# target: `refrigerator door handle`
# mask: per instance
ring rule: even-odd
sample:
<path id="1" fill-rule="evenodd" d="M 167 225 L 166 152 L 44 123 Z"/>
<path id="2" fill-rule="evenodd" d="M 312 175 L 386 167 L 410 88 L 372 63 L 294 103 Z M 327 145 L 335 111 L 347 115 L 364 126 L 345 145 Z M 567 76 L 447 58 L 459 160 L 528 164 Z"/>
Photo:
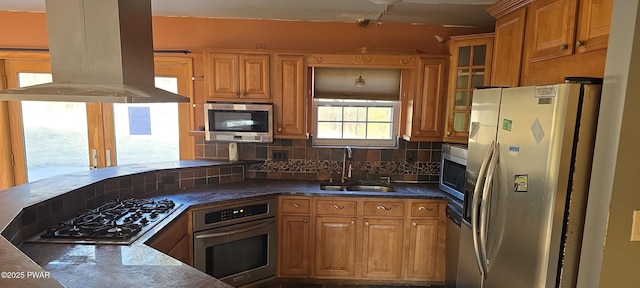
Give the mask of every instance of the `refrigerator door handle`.
<path id="1" fill-rule="evenodd" d="M 493 151 L 493 155 L 491 161 L 487 170 L 487 177 L 483 188 L 481 205 L 480 214 L 480 237 L 480 247 L 481 251 L 483 268 L 484 272 L 484 277 L 486 277 L 488 273 L 489 265 L 489 261 L 487 251 L 487 241 L 488 217 L 490 202 L 490 196 L 493 180 L 493 179 L 499 158 L 500 152 L 499 143 L 496 142 Z"/>
<path id="2" fill-rule="evenodd" d="M 471 216 L 471 221 L 474 250 L 478 267 L 484 279 L 485 271 L 485 266 L 483 263 L 484 256 L 480 255 L 481 251 L 480 244 L 481 244 L 478 238 L 479 226 L 478 220 L 480 201 L 482 197 L 483 187 L 486 182 L 484 178 L 489 162 L 493 155 L 495 147 L 495 141 L 490 144 L 490 145 L 485 155 L 479 171 L 477 181 L 475 186 L 473 195 L 472 199 Z"/>

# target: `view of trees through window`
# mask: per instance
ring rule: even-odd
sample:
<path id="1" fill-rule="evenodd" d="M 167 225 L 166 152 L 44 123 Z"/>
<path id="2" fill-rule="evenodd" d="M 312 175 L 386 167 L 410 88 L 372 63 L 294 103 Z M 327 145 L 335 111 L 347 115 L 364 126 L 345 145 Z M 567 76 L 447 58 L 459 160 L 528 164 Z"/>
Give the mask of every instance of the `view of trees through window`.
<path id="1" fill-rule="evenodd" d="M 344 106 L 323 106 L 319 105 L 317 109 L 317 137 L 331 139 L 392 139 L 393 131 L 393 107 Z"/>
<path id="2" fill-rule="evenodd" d="M 345 146 L 391 148 L 397 147 L 399 119 L 399 101 L 381 100 L 315 98 L 313 102 L 314 123 L 313 146 L 335 147 Z"/>

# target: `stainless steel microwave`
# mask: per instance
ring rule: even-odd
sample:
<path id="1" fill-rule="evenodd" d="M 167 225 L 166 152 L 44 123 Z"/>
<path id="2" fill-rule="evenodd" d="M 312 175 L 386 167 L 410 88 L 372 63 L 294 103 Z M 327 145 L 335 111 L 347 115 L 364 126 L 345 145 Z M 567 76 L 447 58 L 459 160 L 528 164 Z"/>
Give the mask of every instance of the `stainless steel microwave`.
<path id="1" fill-rule="evenodd" d="M 465 180 L 467 160 L 467 149 L 462 146 L 447 144 L 443 144 L 442 149 L 440 166 L 439 185 L 440 189 L 461 200 L 463 200 L 464 196 Z"/>
<path id="2" fill-rule="evenodd" d="M 205 120 L 205 140 L 210 141 L 241 142 L 273 142 L 273 104 L 228 103 L 217 103 L 206 103 L 204 112 Z"/>

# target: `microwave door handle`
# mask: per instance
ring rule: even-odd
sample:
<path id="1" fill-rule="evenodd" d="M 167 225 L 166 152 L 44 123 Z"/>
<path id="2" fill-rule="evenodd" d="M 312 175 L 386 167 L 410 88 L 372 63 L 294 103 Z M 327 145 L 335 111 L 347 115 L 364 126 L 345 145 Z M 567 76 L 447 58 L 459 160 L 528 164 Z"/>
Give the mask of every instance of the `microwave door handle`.
<path id="1" fill-rule="evenodd" d="M 499 158 L 500 152 L 499 147 L 499 143 L 496 143 L 495 146 L 493 156 L 487 171 L 487 176 L 484 187 L 482 195 L 481 207 L 480 212 L 480 241 L 481 253 L 483 257 L 482 261 L 484 266 L 484 276 L 486 277 L 488 273 L 489 265 L 488 261 L 487 246 L 488 241 L 487 236 L 487 232 L 489 219 L 488 218 L 489 209 L 491 204 L 490 202 L 491 192 L 493 184 L 493 180 L 495 172 Z"/>
<path id="2" fill-rule="evenodd" d="M 489 161 L 492 157 L 495 146 L 495 142 L 492 142 L 489 147 L 486 153 L 479 171 L 477 179 L 472 198 L 472 202 L 471 221 L 474 250 L 478 266 L 483 277 L 485 273 L 482 258 L 483 258 L 480 254 L 481 249 L 480 246 L 480 242 L 478 238 L 479 227 L 478 226 L 478 219 L 480 202 L 482 194 L 480 195 L 483 190 L 484 177 Z"/>
<path id="3" fill-rule="evenodd" d="M 276 222 L 274 221 L 276 220 L 270 220 L 257 225 L 252 226 L 245 228 L 232 230 L 232 231 L 221 232 L 215 233 L 211 233 L 200 235 L 195 236 L 196 239 L 202 239 L 218 237 L 226 236 L 247 232 L 253 230 L 254 230 L 268 226 Z"/>

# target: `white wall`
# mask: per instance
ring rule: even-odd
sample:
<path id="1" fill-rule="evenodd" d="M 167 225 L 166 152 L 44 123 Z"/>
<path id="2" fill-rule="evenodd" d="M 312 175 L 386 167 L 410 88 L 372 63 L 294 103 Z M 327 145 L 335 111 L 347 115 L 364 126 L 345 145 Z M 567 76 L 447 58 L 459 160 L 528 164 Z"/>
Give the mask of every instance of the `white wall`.
<path id="1" fill-rule="evenodd" d="M 578 287 L 636 287 L 640 281 L 640 242 L 630 242 L 631 218 L 633 210 L 640 209 L 640 98 L 640 35 L 638 0 L 615 0 L 614 2 L 603 90 L 594 157 L 594 161 L 585 226 L 585 234 L 578 278 Z"/>

